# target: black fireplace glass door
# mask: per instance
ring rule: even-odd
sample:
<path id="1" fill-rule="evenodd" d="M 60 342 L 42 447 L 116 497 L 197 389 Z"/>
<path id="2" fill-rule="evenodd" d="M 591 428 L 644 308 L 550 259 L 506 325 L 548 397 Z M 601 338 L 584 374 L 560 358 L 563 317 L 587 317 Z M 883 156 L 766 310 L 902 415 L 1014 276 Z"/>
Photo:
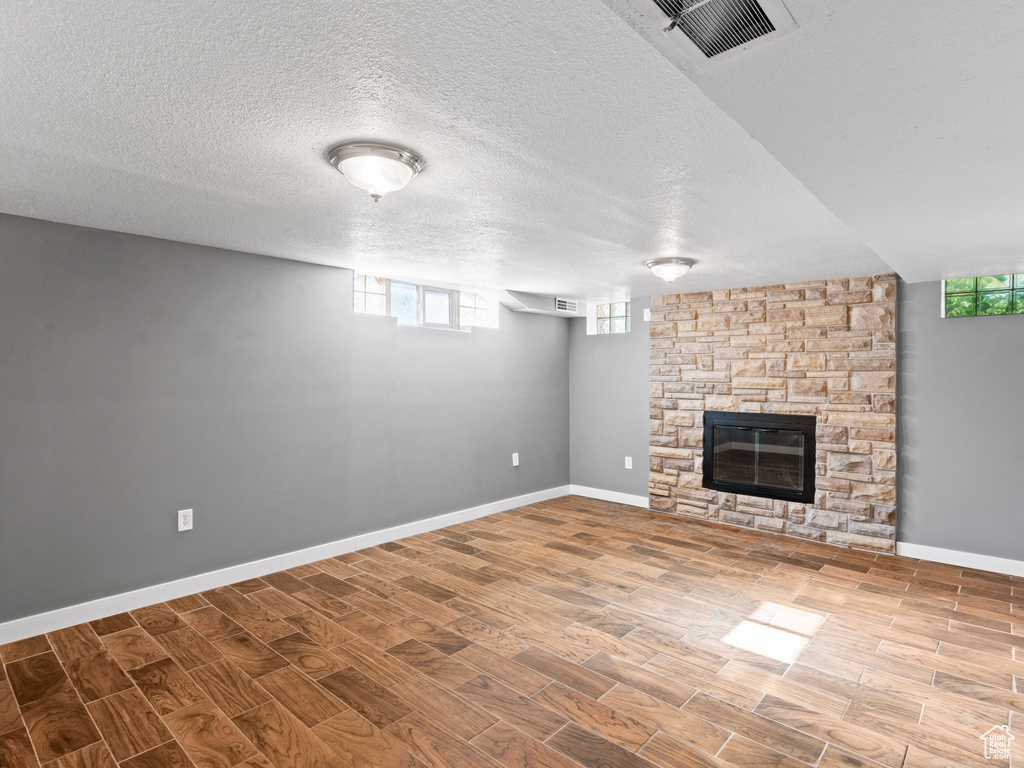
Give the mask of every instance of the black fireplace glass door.
<path id="1" fill-rule="evenodd" d="M 721 482 L 763 486 L 799 492 L 803 490 L 803 457 L 804 439 L 800 431 L 749 427 L 719 426 L 714 427 L 714 480 Z"/>
<path id="2" fill-rule="evenodd" d="M 702 470 L 702 486 L 724 492 L 806 503 L 815 501 L 816 419 L 814 415 L 705 411 L 703 443 L 705 453 Z"/>
<path id="3" fill-rule="evenodd" d="M 757 467 L 757 484 L 788 490 L 799 491 L 803 490 L 803 434 L 797 431 L 781 430 L 756 430 L 758 434 Z"/>
<path id="4" fill-rule="evenodd" d="M 714 430 L 714 476 L 717 481 L 752 485 L 757 483 L 756 464 L 756 432 L 748 427 L 716 426 Z"/>

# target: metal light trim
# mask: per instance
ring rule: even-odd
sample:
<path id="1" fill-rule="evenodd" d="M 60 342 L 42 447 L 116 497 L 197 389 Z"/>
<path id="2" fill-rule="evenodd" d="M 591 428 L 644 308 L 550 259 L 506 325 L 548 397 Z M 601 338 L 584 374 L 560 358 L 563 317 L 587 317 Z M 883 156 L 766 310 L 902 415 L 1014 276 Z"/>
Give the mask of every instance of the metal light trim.
<path id="1" fill-rule="evenodd" d="M 396 191 L 409 183 L 425 166 L 425 162 L 421 156 L 409 149 L 396 145 L 373 141 L 349 141 L 334 147 L 329 154 L 328 161 L 354 185 L 369 192 L 376 203 L 387 191 Z M 364 157 L 377 158 L 398 162 L 407 167 L 411 175 L 401 184 L 385 191 L 374 192 L 372 187 L 367 187 L 358 183 L 344 170 L 343 165 L 347 160 Z"/>
<path id="2" fill-rule="evenodd" d="M 688 272 L 696 264 L 693 259 L 677 257 L 666 257 L 648 260 L 644 264 L 656 276 L 663 280 L 667 283 L 671 283 Z"/>

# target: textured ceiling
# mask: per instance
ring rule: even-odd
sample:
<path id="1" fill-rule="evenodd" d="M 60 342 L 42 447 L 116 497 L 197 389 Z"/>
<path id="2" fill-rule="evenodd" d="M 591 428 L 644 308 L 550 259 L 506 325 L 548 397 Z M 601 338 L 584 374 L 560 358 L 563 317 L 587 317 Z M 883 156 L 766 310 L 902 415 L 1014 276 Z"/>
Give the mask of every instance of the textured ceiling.
<path id="1" fill-rule="evenodd" d="M 868 245 L 909 281 L 1024 271 L 1024 43 L 1024 1 L 1000 0 L 966 3 L 961 0 L 918 0 L 880 3 L 875 0 L 784 0 L 799 26 L 796 33 L 699 71 L 669 46 L 657 26 L 637 21 L 629 0 L 604 0 L 680 67 L 712 100 L 744 128 Z"/>
<path id="2" fill-rule="evenodd" d="M 1021 211 L 1021 151 L 1009 133 L 1020 128 L 1020 101 L 1003 81 L 972 90 L 988 68 L 968 69 L 963 83 L 950 62 L 970 57 L 948 34 L 940 34 L 933 3 L 797 0 L 788 3 L 801 29 L 792 35 L 687 78 L 608 7 L 612 0 L 511 0 L 499 6 L 467 0 L 356 2 L 349 0 L 207 4 L 33 0 L 5 0 L 0 38 L 0 208 L 2 212 L 428 280 L 591 298 L 625 292 L 648 295 L 664 286 L 642 267 L 643 259 L 663 255 L 693 256 L 699 265 L 675 287 L 698 289 L 887 271 L 890 265 L 918 279 L 954 269 L 963 249 L 950 242 L 993 224 L 990 251 L 1006 254 L 1024 240 Z M 325 161 L 329 147 L 352 138 L 387 139 L 408 145 L 426 157 L 428 167 L 409 187 L 374 205 Z M 986 1 L 1014 24 L 1021 13 L 1014 3 Z M 971 48 L 1006 45 L 1002 28 Z M 896 23 L 910 26 L 908 41 L 896 41 Z M 945 59 L 917 56 L 942 45 Z M 954 180 L 943 172 L 945 161 L 959 169 Z M 914 136 L 941 149 L 921 151 Z M 892 19 L 862 18 L 869 10 Z"/>

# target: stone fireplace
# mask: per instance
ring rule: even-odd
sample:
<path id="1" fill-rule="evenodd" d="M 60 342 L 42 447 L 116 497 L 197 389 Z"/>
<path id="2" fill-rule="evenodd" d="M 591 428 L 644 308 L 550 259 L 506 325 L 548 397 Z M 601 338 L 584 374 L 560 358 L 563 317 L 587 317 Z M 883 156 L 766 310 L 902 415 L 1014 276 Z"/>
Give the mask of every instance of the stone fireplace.
<path id="1" fill-rule="evenodd" d="M 895 548 L 896 345 L 895 341 L 896 275 L 882 275 L 660 296 L 652 298 L 650 363 L 651 430 L 649 491 L 651 509 L 857 548 L 893 552 Z M 796 501 L 704 487 L 704 411 L 814 417 L 813 500 Z M 736 436 L 727 444 L 731 450 L 743 447 L 743 438 Z"/>

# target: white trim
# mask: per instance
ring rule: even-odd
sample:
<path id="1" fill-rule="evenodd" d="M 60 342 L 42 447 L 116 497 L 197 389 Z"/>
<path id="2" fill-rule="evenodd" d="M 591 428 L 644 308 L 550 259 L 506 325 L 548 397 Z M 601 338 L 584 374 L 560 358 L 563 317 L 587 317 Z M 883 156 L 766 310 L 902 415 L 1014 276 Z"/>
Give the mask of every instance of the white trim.
<path id="1" fill-rule="evenodd" d="M 649 509 L 649 497 L 645 496 L 635 495 L 572 484 L 568 487 L 571 494 L 617 503 L 640 507 L 645 509 Z"/>
<path id="2" fill-rule="evenodd" d="M 1024 576 L 1024 561 L 915 544 L 911 543 L 897 542 L 896 547 L 897 555 L 905 556 L 940 563 L 971 568 L 1016 576 Z"/>
<path id="3" fill-rule="evenodd" d="M 0 644 L 6 643 L 189 595 L 346 553 L 491 515 L 539 502 L 569 495 L 571 486 L 559 486 L 385 529 L 370 532 L 301 550 L 282 554 L 128 592 L 110 596 L 23 618 L 0 623 Z"/>

